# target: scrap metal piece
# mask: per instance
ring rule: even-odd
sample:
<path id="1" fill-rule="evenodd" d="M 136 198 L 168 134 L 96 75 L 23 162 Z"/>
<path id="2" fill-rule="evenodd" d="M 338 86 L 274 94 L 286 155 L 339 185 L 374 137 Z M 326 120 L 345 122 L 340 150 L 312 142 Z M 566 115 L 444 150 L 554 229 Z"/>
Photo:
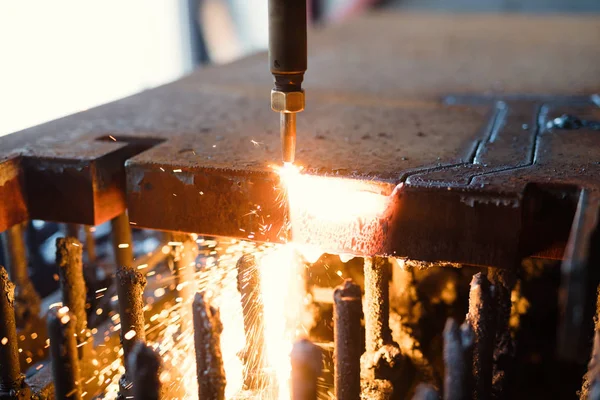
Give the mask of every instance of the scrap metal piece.
<path id="1" fill-rule="evenodd" d="M 309 339 L 302 339 L 294 343 L 291 354 L 291 400 L 316 400 L 318 397 L 318 379 L 322 373 L 323 363 L 323 356 L 320 347 L 314 344 Z"/>
<path id="2" fill-rule="evenodd" d="M 193 305 L 193 326 L 196 357 L 196 365 L 198 385 L 198 395 L 199 399 L 213 400 L 225 400 L 226 377 L 222 358 L 220 337 L 223 327 L 220 318 L 219 310 L 210 305 L 204 292 L 199 292 L 194 296 Z"/>
<path id="3" fill-rule="evenodd" d="M 360 360 L 363 346 L 361 320 L 363 315 L 361 299 L 361 288 L 350 279 L 346 279 L 343 284 L 335 289 L 334 294 L 334 379 L 336 400 L 359 400 L 361 391 L 360 380 Z"/>
<path id="4" fill-rule="evenodd" d="M 465 322 L 463 325 L 459 326 L 454 319 L 450 318 L 446 323 L 443 334 L 444 340 L 444 364 L 445 368 L 444 387 L 444 400 L 469 400 L 473 398 L 473 347 L 475 340 L 474 332 L 469 323 Z"/>
<path id="5" fill-rule="evenodd" d="M 159 400 L 163 397 L 161 392 L 162 386 L 160 379 L 160 374 L 162 367 L 162 361 L 160 355 L 145 343 L 140 341 L 136 341 L 127 359 L 127 369 L 131 374 L 133 384 L 132 391 L 134 399 L 155 400 Z"/>
<path id="6" fill-rule="evenodd" d="M 55 395 L 56 399 L 65 400 L 77 400 L 81 399 L 81 377 L 77 347 L 76 336 L 76 318 L 74 314 L 70 313 L 68 307 L 50 309 L 48 316 L 48 330 L 50 341 L 50 351 L 51 355 L 54 387 Z"/>
<path id="7" fill-rule="evenodd" d="M 14 294 L 15 287 L 10 280 L 7 271 L 0 265 L 0 398 L 13 400 L 20 399 L 22 395 L 28 391 L 24 381 L 25 377 L 21 372 L 19 357 L 19 347 L 17 339 L 17 332 L 14 308 L 15 299 Z"/>
<path id="8" fill-rule="evenodd" d="M 495 345 L 496 331 L 496 318 L 493 294 L 493 289 L 489 281 L 485 275 L 480 272 L 473 276 L 470 286 L 469 301 L 469 309 L 466 319 L 469 325 L 473 329 L 474 337 L 473 366 L 474 386 L 474 398 L 479 400 L 490 399 L 492 392 L 493 364 L 493 357 Z"/>

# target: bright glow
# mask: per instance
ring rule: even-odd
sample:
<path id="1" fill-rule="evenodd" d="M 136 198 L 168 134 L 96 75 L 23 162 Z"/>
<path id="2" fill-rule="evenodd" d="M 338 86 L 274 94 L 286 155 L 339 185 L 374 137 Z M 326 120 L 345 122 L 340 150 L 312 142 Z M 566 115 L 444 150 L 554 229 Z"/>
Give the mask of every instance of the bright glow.
<path id="1" fill-rule="evenodd" d="M 388 204 L 388 197 L 368 189 L 362 181 L 341 178 L 325 177 L 303 174 L 299 167 L 287 163 L 278 170 L 287 191 L 288 200 L 292 209 L 301 208 L 310 212 L 314 217 L 327 221 L 345 221 L 356 218 L 368 218 L 382 215 Z"/>
<path id="2" fill-rule="evenodd" d="M 301 331 L 301 317 L 304 294 L 302 276 L 299 272 L 302 265 L 291 244 L 287 244 L 266 251 L 259 261 L 261 280 L 261 291 L 264 308 L 265 336 L 268 366 L 274 373 L 277 380 L 279 399 L 290 399 L 290 378 L 291 370 L 290 353 L 298 332 Z"/>
<path id="3" fill-rule="evenodd" d="M 299 248 L 309 262 L 314 262 L 323 251 L 329 251 L 346 253 L 343 258 L 348 261 L 351 254 L 374 254 L 382 249 L 385 222 L 392 200 L 393 187 L 389 184 L 342 178 L 317 176 L 301 173 L 301 168 L 286 163 L 283 167 L 274 167 L 280 175 L 285 196 L 281 199 L 283 204 L 289 207 L 289 211 L 292 240 Z"/>

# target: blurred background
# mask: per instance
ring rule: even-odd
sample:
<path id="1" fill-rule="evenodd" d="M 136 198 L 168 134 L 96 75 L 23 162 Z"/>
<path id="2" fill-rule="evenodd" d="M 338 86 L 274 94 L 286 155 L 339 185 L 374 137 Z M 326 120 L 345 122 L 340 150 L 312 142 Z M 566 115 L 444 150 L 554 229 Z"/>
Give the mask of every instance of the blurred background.
<path id="1" fill-rule="evenodd" d="M 0 4 L 0 106 L 3 111 L 0 118 L 0 136 L 105 103 L 176 79 L 199 66 L 215 63 L 226 63 L 248 54 L 266 49 L 268 40 L 267 13 L 267 0 L 52 0 L 3 0 Z M 311 22 L 319 27 L 340 22 L 373 7 L 397 9 L 448 12 L 492 12 L 563 13 L 600 12 L 600 0 L 308 0 Z"/>

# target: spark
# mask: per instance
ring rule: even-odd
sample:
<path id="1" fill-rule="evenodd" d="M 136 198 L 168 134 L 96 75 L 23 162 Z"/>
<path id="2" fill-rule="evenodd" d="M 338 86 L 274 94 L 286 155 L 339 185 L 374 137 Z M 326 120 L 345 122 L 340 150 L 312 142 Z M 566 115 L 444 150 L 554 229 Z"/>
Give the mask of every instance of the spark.
<path id="1" fill-rule="evenodd" d="M 303 309 L 307 303 L 303 280 L 304 264 L 298 252 L 300 247 L 293 243 L 283 245 L 261 244 L 246 241 L 226 239 L 218 240 L 199 238 L 196 242 L 201 253 L 197 268 L 196 261 L 187 267 L 193 268 L 194 279 L 178 283 L 175 276 L 142 264 L 137 268 L 150 270 L 145 276 L 149 278 L 146 308 L 146 335 L 153 340 L 147 343 L 156 348 L 162 356 L 170 378 L 164 382 L 172 398 L 196 398 L 198 393 L 195 363 L 195 354 L 191 313 L 192 298 L 196 291 L 204 291 L 210 300 L 212 306 L 219 309 L 222 317 L 221 349 L 227 380 L 226 399 L 257 398 L 267 398 L 276 389 L 278 399 L 290 399 L 289 383 L 291 368 L 289 355 L 292 345 L 298 334 L 306 334 L 307 329 L 302 320 Z M 244 332 L 242 302 L 237 286 L 237 260 L 247 252 L 255 255 L 262 283 L 260 287 L 263 300 L 264 334 L 266 343 L 264 372 L 272 377 L 263 387 L 252 391 L 244 388 L 244 367 L 243 350 L 248 349 Z M 107 335 L 102 338 L 107 345 L 102 351 L 112 354 L 108 363 L 97 375 L 97 383 L 105 388 L 102 399 L 117 399 L 119 377 L 124 371 L 122 359 L 123 349 L 119 346 L 112 346 Z M 111 332 L 117 332 L 122 329 L 119 314 L 109 310 L 98 308 L 96 314 L 108 313 L 112 322 Z M 156 250 L 167 255 L 179 244 L 175 242 Z M 135 332 L 129 330 L 123 337 L 128 340 L 135 338 Z M 98 355 L 99 359 L 108 359 L 106 355 Z M 248 343 L 250 351 L 254 343 Z"/>

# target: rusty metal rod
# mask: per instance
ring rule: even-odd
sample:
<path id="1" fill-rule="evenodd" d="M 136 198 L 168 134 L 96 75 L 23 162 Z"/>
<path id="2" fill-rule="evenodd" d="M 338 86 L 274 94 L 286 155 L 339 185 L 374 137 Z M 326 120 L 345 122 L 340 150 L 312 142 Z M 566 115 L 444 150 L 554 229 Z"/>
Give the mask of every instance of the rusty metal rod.
<path id="1" fill-rule="evenodd" d="M 144 317 L 143 310 L 144 305 L 143 300 L 143 292 L 147 282 L 145 276 L 133 267 L 122 266 L 117 268 L 117 290 L 120 313 L 121 327 L 121 342 L 123 346 L 125 360 L 129 355 L 136 341 L 145 341 Z"/>
<path id="2" fill-rule="evenodd" d="M 444 340 L 444 352 L 443 350 L 445 372 L 444 383 L 444 400 L 472 400 L 472 377 L 473 373 L 472 368 L 472 352 L 474 341 L 474 335 L 471 326 L 466 322 L 460 327 L 454 319 L 450 318 L 446 323 L 443 334 Z"/>
<path id="3" fill-rule="evenodd" d="M 479 400 L 486 400 L 491 398 L 493 370 L 493 357 L 495 341 L 495 308 L 493 302 L 492 286 L 486 276 L 480 272 L 474 275 L 470 284 L 469 303 L 469 309 L 466 319 L 473 330 L 475 339 L 473 357 L 474 393 L 474 399 Z"/>
<path id="4" fill-rule="evenodd" d="M 125 367 L 125 373 L 119 381 L 119 392 L 122 397 L 128 397 L 131 393 L 132 382 L 128 367 L 128 360 L 134 344 L 134 340 L 145 341 L 143 306 L 143 291 L 146 284 L 146 278 L 134 268 L 132 234 L 127 213 L 124 212 L 111 220 L 113 248 L 117 267 L 116 277 L 117 281 L 117 290 L 121 322 L 120 338 L 124 353 Z"/>
<path id="5" fill-rule="evenodd" d="M 366 353 L 373 353 L 392 341 L 391 332 L 389 325 L 389 290 L 390 266 L 387 258 L 375 257 L 365 257 L 364 262 L 365 307 L 364 313 L 365 323 Z"/>
<path id="6" fill-rule="evenodd" d="M 260 272 L 258 269 L 255 258 L 252 254 L 244 254 L 237 262 L 237 288 L 241 296 L 241 301 L 243 313 L 244 328 L 246 340 L 246 347 L 244 351 L 245 369 L 245 385 L 251 389 L 257 389 L 264 385 L 266 377 L 263 370 L 265 363 L 264 313 L 261 292 Z"/>
<path id="7" fill-rule="evenodd" d="M 120 337 L 121 343 L 123 348 L 126 371 L 119 382 L 120 392 L 125 397 L 130 393 L 131 381 L 131 377 L 127 367 L 127 361 L 132 351 L 136 341 L 145 342 L 145 324 L 143 310 L 144 305 L 143 300 L 143 292 L 147 282 L 145 276 L 133 266 L 127 266 L 122 265 L 117 266 L 116 279 L 119 308 L 121 324 Z"/>
<path id="8" fill-rule="evenodd" d="M 132 266 L 134 258 L 133 255 L 133 246 L 131 229 L 128 216 L 126 212 L 124 212 L 111 220 L 112 236 L 115 258 L 117 266 Z"/>
<path id="9" fill-rule="evenodd" d="M 41 301 L 28 275 L 28 266 L 26 246 L 24 235 L 25 235 L 25 224 L 16 224 L 2 234 L 5 261 L 9 276 L 14 285 L 16 286 L 15 299 L 17 306 L 15 309 L 15 315 L 17 327 L 23 329 L 31 322 L 30 317 L 39 315 Z"/>
<path id="10" fill-rule="evenodd" d="M 81 389 L 79 360 L 75 335 L 76 316 L 68 311 L 68 307 L 51 309 L 48 315 L 48 332 L 50 340 L 50 347 L 55 395 L 56 400 L 77 400 L 81 399 Z"/>
<path id="11" fill-rule="evenodd" d="M 82 255 L 83 250 L 81 242 L 74 237 L 56 238 L 56 261 L 59 271 L 60 283 L 63 303 L 76 317 L 75 331 L 77 335 L 77 341 L 78 345 L 86 341 L 87 338 L 85 334 L 87 328 L 86 297 L 87 289 L 84 281 Z"/>
<path id="12" fill-rule="evenodd" d="M 343 284 L 335 289 L 334 294 L 334 377 L 336 400 L 358 400 L 360 396 L 360 361 L 363 344 L 361 334 L 362 305 L 361 300 L 361 288 L 350 279 L 346 279 Z"/>
<path id="13" fill-rule="evenodd" d="M 8 271 L 11 280 L 15 285 L 19 285 L 23 282 L 29 280 L 27 265 L 26 248 L 24 237 L 24 228 L 23 224 L 16 224 L 3 233 L 2 237 L 5 254 L 5 258 Z"/>
<path id="14" fill-rule="evenodd" d="M 22 387 L 25 376 L 21 374 L 17 339 L 17 332 L 14 309 L 14 293 L 15 287 L 9 279 L 8 273 L 4 268 L 0 266 L 0 398 L 5 393 L 9 393 Z"/>
<path id="15" fill-rule="evenodd" d="M 319 346 L 315 345 L 309 339 L 301 339 L 294 344 L 291 354 L 291 365 L 292 369 L 291 376 L 291 400 L 316 400 L 318 396 L 318 379 L 322 373 L 323 359 L 322 352 Z"/>
<path id="16" fill-rule="evenodd" d="M 154 400 L 158 400 L 162 398 L 161 393 L 161 389 L 160 374 L 162 366 L 162 362 L 159 354 L 143 342 L 136 341 L 127 360 L 127 369 L 131 372 L 133 384 L 132 389 L 133 399 Z"/>
<path id="17" fill-rule="evenodd" d="M 195 351 L 198 386 L 198 398 L 209 400 L 224 400 L 225 396 L 226 378 L 222 356 L 220 338 L 223 328 L 220 318 L 219 310 L 211 306 L 205 298 L 204 292 L 199 292 L 194 296 L 193 305 L 193 318 Z"/>

